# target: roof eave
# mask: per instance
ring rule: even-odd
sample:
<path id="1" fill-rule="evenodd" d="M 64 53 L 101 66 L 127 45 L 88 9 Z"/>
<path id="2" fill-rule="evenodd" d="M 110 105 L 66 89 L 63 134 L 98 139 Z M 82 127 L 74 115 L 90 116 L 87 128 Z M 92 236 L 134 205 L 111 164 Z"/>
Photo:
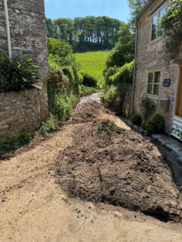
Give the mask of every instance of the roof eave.
<path id="1" fill-rule="evenodd" d="M 135 18 L 135 23 L 144 13 L 156 0 L 149 0 L 148 2 L 142 9 Z"/>

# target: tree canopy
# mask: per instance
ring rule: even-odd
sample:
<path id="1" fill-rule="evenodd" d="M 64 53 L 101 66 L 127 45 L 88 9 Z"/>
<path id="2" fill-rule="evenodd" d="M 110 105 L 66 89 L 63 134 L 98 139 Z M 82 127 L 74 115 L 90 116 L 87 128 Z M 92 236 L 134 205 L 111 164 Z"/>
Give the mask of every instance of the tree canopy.
<path id="1" fill-rule="evenodd" d="M 86 51 L 87 50 L 110 49 L 114 47 L 119 38 L 118 32 L 120 27 L 123 23 L 119 20 L 111 18 L 106 16 L 98 17 L 90 16 L 85 17 L 77 17 L 73 19 L 65 18 L 59 18 L 54 20 L 46 19 L 47 37 L 64 40 L 70 43 L 74 50 Z"/>
<path id="2" fill-rule="evenodd" d="M 142 9 L 144 6 L 149 0 L 128 0 L 128 2 L 130 10 L 130 14 L 129 25 L 132 31 L 135 32 L 135 23 L 133 21 L 137 15 Z"/>
<path id="3" fill-rule="evenodd" d="M 119 40 L 115 46 L 110 53 L 106 61 L 106 64 L 104 72 L 105 74 L 109 68 L 112 67 L 117 66 L 115 67 L 120 67 L 126 64 L 127 63 L 131 62 L 134 58 L 135 40 L 135 36 L 131 32 L 128 25 L 124 23 L 121 24 L 119 34 L 120 35 Z"/>

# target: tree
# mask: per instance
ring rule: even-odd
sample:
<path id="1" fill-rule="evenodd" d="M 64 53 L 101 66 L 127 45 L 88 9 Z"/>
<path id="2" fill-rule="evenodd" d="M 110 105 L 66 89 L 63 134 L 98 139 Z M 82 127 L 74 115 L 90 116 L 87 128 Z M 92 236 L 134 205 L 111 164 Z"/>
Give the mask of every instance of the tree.
<path id="1" fill-rule="evenodd" d="M 50 19 L 46 18 L 46 23 L 47 37 L 52 38 L 56 38 L 56 27 L 54 21 Z"/>
<path id="2" fill-rule="evenodd" d="M 130 27 L 130 28 L 134 33 L 135 31 L 135 23 L 133 21 L 137 15 L 142 9 L 149 0 L 128 0 L 130 11 L 131 18 L 129 19 L 129 23 L 128 23 Z"/>
<path id="3" fill-rule="evenodd" d="M 60 39 L 47 38 L 47 46 L 49 58 L 49 63 L 52 64 L 60 66 L 70 66 L 76 71 L 80 69 L 80 65 L 77 64 L 74 56 L 72 47 L 69 43 L 64 40 L 63 41 Z"/>
<path id="4" fill-rule="evenodd" d="M 68 18 L 59 18 L 55 20 L 54 21 L 55 25 L 57 25 L 58 29 L 58 35 L 60 39 L 63 39 L 67 41 L 71 44 L 72 44 L 73 36 L 74 27 L 73 20 Z"/>
<path id="5" fill-rule="evenodd" d="M 52 38 L 63 39 L 69 42 L 75 50 L 82 50 L 82 51 L 86 50 L 111 49 L 115 45 L 119 38 L 118 34 L 119 28 L 121 24 L 121 21 L 106 16 L 98 17 L 90 16 L 86 16 L 88 17 L 82 18 L 78 17 L 73 20 L 66 18 L 61 18 L 54 20 L 48 19 L 46 20 L 47 32 L 47 37 Z"/>
<path id="6" fill-rule="evenodd" d="M 106 61 L 106 64 L 104 72 L 105 74 L 109 68 L 115 66 L 120 67 L 126 64 L 126 63 L 130 63 L 134 58 L 135 40 L 134 34 L 131 33 L 128 25 L 123 22 L 120 27 L 119 36 L 120 34 L 119 40 L 115 47 L 113 48 L 108 57 Z"/>

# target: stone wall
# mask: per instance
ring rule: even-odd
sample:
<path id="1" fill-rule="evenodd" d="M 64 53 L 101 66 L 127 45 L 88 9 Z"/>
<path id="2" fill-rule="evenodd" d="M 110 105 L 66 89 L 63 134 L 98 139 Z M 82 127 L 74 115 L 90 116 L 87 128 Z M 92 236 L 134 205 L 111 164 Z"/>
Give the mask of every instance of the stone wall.
<path id="1" fill-rule="evenodd" d="M 11 38 L 12 50 L 12 54 L 15 55 L 27 56 L 33 59 L 33 62 L 40 67 L 40 79 L 37 83 L 42 86 L 42 90 L 33 89 L 15 93 L 15 92 L 3 94 L 0 94 L 0 142 L 5 140 L 8 135 L 10 137 L 17 136 L 20 131 L 25 128 L 31 130 L 38 127 L 42 121 L 46 119 L 48 114 L 47 93 L 47 76 L 48 70 L 47 51 L 46 36 L 45 17 L 44 0 L 8 0 L 8 10 L 9 14 Z M 0 0 L 0 50 L 8 53 L 7 37 L 6 32 L 6 26 L 4 6 L 4 1 Z"/>
<path id="2" fill-rule="evenodd" d="M 165 59 L 166 54 L 163 45 L 165 40 L 162 38 L 152 42 L 151 39 L 152 15 L 157 9 L 164 1 L 162 0 L 155 1 L 151 6 L 138 21 L 138 37 L 136 65 L 136 81 L 135 85 L 134 106 L 134 113 L 140 113 L 140 106 L 141 100 L 147 96 L 148 78 L 148 72 L 151 70 L 159 70 L 161 73 L 159 92 L 159 96 L 156 98 L 150 98 L 155 104 L 156 108 L 155 112 L 159 112 L 164 116 L 165 122 L 166 132 L 169 133 L 171 132 L 172 125 L 175 107 L 175 100 L 178 80 L 179 66 L 173 62 L 170 62 Z M 167 95 L 170 99 L 170 104 L 169 111 L 163 112 L 160 108 L 160 98 L 166 97 Z M 170 87 L 163 87 L 163 78 L 171 78 L 171 83 Z"/>

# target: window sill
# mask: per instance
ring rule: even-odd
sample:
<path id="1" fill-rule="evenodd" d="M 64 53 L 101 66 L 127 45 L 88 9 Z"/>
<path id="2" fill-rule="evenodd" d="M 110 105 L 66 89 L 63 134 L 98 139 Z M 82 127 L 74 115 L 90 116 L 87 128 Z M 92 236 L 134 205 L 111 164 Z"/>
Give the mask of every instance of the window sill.
<path id="1" fill-rule="evenodd" d="M 148 45 L 151 45 L 163 39 L 164 37 L 165 36 L 160 36 L 162 37 L 159 37 L 149 42 L 151 43 Z"/>
<path id="2" fill-rule="evenodd" d="M 147 94 L 147 97 L 152 99 L 159 100 L 159 96 L 151 95 Z"/>

